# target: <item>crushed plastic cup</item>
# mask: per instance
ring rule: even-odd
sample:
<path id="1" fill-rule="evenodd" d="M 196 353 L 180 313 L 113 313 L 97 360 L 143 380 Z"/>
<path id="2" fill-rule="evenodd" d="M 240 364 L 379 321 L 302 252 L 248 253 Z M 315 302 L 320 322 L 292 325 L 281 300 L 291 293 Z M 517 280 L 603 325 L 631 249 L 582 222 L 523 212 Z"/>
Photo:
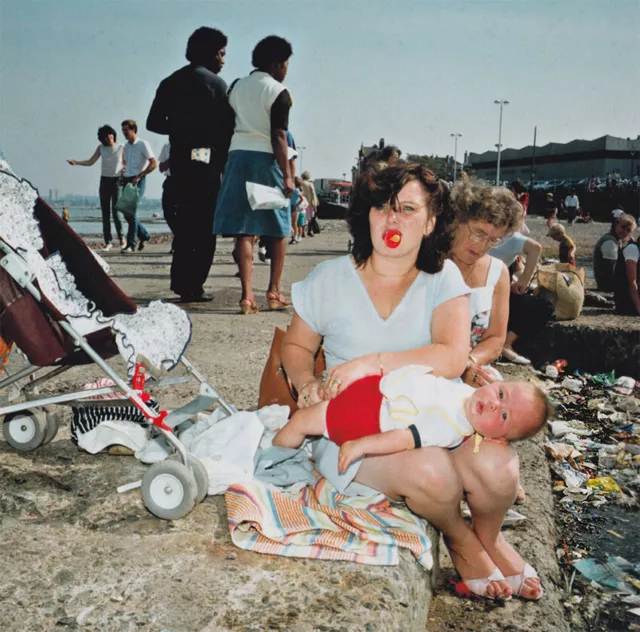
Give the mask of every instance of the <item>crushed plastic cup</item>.
<path id="1" fill-rule="evenodd" d="M 614 479 L 610 477 L 596 477 L 588 480 L 586 484 L 588 488 L 592 488 L 598 491 L 605 493 L 621 493 L 622 490 Z"/>
<path id="2" fill-rule="evenodd" d="M 626 395 L 632 395 L 636 383 L 634 378 L 627 376 L 621 376 L 615 380 L 613 388 L 616 392 Z"/>
<path id="3" fill-rule="evenodd" d="M 545 371 L 545 375 L 550 378 L 554 379 L 559 377 L 559 372 L 557 368 L 554 364 L 551 364 L 546 366 Z"/>
<path id="4" fill-rule="evenodd" d="M 400 244 L 402 239 L 401 233 L 396 230 L 387 230 L 383 235 L 383 240 L 386 246 L 393 249 L 397 248 Z"/>
<path id="5" fill-rule="evenodd" d="M 579 393 L 583 388 L 583 384 L 580 379 L 566 377 L 563 381 L 561 387 L 575 393 Z"/>

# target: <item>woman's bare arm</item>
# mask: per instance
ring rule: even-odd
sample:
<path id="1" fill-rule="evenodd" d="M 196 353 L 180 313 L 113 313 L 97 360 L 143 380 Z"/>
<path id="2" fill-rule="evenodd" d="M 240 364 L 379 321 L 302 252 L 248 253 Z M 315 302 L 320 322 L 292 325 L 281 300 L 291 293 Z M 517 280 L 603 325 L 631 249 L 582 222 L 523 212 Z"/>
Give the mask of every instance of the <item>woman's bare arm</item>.
<path id="1" fill-rule="evenodd" d="M 298 403 L 303 407 L 322 401 L 320 383 L 314 374 L 315 356 L 320 346 L 321 336 L 315 332 L 295 313 L 283 340 L 281 351 L 282 364 L 289 378 L 300 395 L 309 399 Z"/>
<path id="2" fill-rule="evenodd" d="M 98 145 L 93 155 L 89 159 L 85 160 L 75 160 L 71 159 L 67 160 L 68 164 L 75 166 L 92 166 L 99 159 L 100 155 L 100 148 Z"/>
<path id="3" fill-rule="evenodd" d="M 629 295 L 639 315 L 640 315 L 640 296 L 638 287 L 637 268 L 637 262 L 632 260 L 626 260 L 625 262 L 627 279 L 628 281 L 628 289 Z"/>

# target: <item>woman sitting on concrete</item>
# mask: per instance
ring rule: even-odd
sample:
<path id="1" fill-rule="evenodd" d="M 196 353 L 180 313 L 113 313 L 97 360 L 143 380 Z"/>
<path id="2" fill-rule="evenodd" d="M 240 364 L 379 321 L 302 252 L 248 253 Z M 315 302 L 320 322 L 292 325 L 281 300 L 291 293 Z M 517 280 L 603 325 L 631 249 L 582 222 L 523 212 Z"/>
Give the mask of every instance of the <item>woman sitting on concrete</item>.
<path id="1" fill-rule="evenodd" d="M 282 360 L 287 373 L 299 393 L 298 404 L 301 409 L 334 397 L 355 380 L 370 375 L 381 375 L 410 364 L 430 365 L 437 376 L 452 378 L 462 375 L 468 358 L 470 321 L 468 290 L 456 265 L 446 259 L 451 240 L 448 227 L 451 221 L 448 186 L 420 165 L 405 164 L 364 173 L 352 196 L 348 219 L 354 242 L 352 255 L 321 263 L 304 281 L 293 285 L 292 294 L 295 313 L 282 345 Z M 489 442 L 481 459 L 476 458 L 470 441 L 452 451 L 437 447 L 421 448 L 397 454 L 367 457 L 350 465 L 345 474 L 337 474 L 338 446 L 322 438 L 314 442 L 315 467 L 340 490 L 349 494 L 376 489 L 397 500 L 404 500 L 409 508 L 442 531 L 455 566 L 471 591 L 490 598 L 514 594 L 537 600 L 543 593 L 535 572 L 500 535 L 501 523 L 516 494 L 518 479 L 518 457 L 512 447 Z M 322 340 L 328 369 L 324 382 L 314 376 L 314 358 Z M 459 504 L 465 492 L 473 517 L 473 528 L 463 520 Z"/>
<path id="2" fill-rule="evenodd" d="M 522 206 L 516 200 L 513 194 L 503 187 L 489 187 L 465 182 L 455 186 L 452 191 L 452 209 L 457 221 L 449 257 L 459 268 L 470 291 L 471 317 L 471 351 L 462 378 L 469 385 L 479 387 L 501 378 L 500 373 L 489 365 L 501 355 L 506 337 L 509 311 L 510 275 L 505 265 L 498 259 L 487 255 L 490 249 L 500 244 L 521 225 L 523 214 Z"/>
<path id="3" fill-rule="evenodd" d="M 598 290 L 611 293 L 614 289 L 614 272 L 618 258 L 620 248 L 625 246 L 637 223 L 633 216 L 620 212 L 614 216 L 609 232 L 601 236 L 595 246 L 593 256 L 593 270 Z"/>
<path id="4" fill-rule="evenodd" d="M 615 268 L 613 281 L 615 306 L 617 314 L 640 316 L 640 293 L 638 284 L 640 277 L 640 248 L 638 242 L 631 237 L 628 244 L 620 250 Z M 631 216 L 625 215 L 621 220 Z M 637 227 L 633 221 L 633 229 Z"/>

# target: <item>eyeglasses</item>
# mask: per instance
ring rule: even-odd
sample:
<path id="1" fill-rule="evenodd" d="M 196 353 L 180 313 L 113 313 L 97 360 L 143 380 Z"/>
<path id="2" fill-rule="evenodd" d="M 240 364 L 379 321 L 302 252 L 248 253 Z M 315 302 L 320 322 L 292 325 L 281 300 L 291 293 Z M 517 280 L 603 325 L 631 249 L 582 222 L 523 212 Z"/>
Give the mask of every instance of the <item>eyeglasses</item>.
<path id="1" fill-rule="evenodd" d="M 499 237 L 491 237 L 481 230 L 476 229 L 472 229 L 467 223 L 466 225 L 469 232 L 469 237 L 472 242 L 477 243 L 483 243 L 490 248 L 493 248 L 503 243 L 505 238 Z"/>
<path id="2" fill-rule="evenodd" d="M 410 217 L 416 214 L 421 209 L 426 207 L 423 205 L 419 205 L 407 202 L 408 203 L 397 203 L 393 205 L 387 202 L 380 207 L 372 207 L 375 211 L 386 214 L 392 211 L 404 218 Z"/>

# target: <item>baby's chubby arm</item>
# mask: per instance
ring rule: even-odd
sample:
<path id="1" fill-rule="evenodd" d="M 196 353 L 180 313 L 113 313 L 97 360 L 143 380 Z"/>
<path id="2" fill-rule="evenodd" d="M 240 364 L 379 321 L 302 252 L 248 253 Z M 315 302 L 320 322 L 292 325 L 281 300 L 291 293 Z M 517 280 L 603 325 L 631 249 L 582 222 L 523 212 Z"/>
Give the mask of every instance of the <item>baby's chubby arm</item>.
<path id="1" fill-rule="evenodd" d="M 360 439 L 344 442 L 340 448 L 338 460 L 338 469 L 339 473 L 344 473 L 352 462 L 363 456 L 368 456 L 392 454 L 415 448 L 414 436 L 410 430 L 398 429 L 364 437 Z"/>

